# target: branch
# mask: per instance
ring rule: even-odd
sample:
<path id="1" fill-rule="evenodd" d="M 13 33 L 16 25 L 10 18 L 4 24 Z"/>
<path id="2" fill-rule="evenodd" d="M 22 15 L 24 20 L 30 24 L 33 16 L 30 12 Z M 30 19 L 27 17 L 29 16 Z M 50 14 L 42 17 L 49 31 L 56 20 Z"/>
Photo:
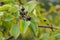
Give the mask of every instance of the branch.
<path id="1" fill-rule="evenodd" d="M 39 26 L 37 27 L 44 28 L 50 28 L 53 32 L 54 30 L 52 29 L 56 29 L 52 26 L 50 27 L 48 26 Z"/>
<path id="2" fill-rule="evenodd" d="M 7 40 L 14 39 L 13 35 L 12 37 L 11 35 L 8 39 L 7 37 Z"/>

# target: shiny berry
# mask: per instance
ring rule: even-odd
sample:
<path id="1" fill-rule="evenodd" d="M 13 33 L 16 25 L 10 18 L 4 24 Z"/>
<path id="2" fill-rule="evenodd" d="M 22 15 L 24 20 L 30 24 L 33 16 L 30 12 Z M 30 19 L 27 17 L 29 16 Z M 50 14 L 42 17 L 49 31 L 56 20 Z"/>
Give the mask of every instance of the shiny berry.
<path id="1" fill-rule="evenodd" d="M 44 20 L 45 23 L 47 20 Z"/>
<path id="2" fill-rule="evenodd" d="M 24 11 L 25 9 L 26 8 L 22 7 L 21 11 Z"/>
<path id="3" fill-rule="evenodd" d="M 26 14 L 25 12 L 20 12 L 20 16 L 21 14 L 22 16 Z"/>
<path id="4" fill-rule="evenodd" d="M 28 21 L 32 20 L 31 19 L 31 17 L 29 16 L 25 19 Z"/>

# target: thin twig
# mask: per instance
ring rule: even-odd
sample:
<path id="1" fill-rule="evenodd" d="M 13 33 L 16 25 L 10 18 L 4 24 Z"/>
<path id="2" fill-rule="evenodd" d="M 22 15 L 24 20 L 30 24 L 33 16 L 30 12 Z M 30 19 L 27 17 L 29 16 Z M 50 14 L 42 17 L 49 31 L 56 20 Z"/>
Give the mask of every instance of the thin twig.
<path id="1" fill-rule="evenodd" d="M 37 27 L 46 28 L 50 28 L 52 27 L 46 26 L 39 26 Z"/>
<path id="2" fill-rule="evenodd" d="M 9 40 L 15 37 L 11 36 L 8 38 L 6 39 Z"/>
<path id="3" fill-rule="evenodd" d="M 50 28 L 53 32 L 54 30 L 52 29 L 56 29 L 52 26 L 50 27 L 48 26 L 39 26 L 37 27 L 44 28 Z"/>

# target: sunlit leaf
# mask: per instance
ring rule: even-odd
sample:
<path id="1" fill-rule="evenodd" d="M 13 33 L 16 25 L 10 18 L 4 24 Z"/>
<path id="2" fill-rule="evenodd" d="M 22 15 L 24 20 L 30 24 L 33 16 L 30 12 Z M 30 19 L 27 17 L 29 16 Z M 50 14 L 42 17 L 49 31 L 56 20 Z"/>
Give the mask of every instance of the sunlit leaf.
<path id="1" fill-rule="evenodd" d="M 5 14 L 2 12 L 0 12 L 0 16 L 3 16 Z"/>
<path id="2" fill-rule="evenodd" d="M 4 5 L 0 7 L 0 11 L 8 10 L 8 9 L 12 6 L 7 4 L 5 5 Z"/>

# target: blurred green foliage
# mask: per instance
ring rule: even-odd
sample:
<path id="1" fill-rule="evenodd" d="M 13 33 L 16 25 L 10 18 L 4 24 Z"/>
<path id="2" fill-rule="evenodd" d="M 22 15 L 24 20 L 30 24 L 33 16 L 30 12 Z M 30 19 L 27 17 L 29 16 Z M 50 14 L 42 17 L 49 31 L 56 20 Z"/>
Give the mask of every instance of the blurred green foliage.
<path id="1" fill-rule="evenodd" d="M 35 0 L 32 0 L 28 2 L 28 0 L 1 0 L 0 3 L 0 40 L 6 40 L 4 39 L 8 40 L 6 39 L 11 40 L 13 40 L 11 39 L 7 39 L 11 36 L 15 37 L 13 39 L 20 40 L 60 40 L 60 4 L 58 3 L 55 4 L 55 3 L 48 1 L 50 2 L 39 2 Z M 22 6 L 24 6 L 25 9 L 24 12 L 28 11 L 27 12 L 27 16 L 30 16 L 31 18 L 31 20 L 29 21 L 23 20 L 23 19 L 20 14 Z M 51 27 L 52 26 L 54 31 L 53 31 L 49 28 L 48 27 Z M 47 26 L 46 28 L 44 27 L 37 27 L 40 26 Z"/>

